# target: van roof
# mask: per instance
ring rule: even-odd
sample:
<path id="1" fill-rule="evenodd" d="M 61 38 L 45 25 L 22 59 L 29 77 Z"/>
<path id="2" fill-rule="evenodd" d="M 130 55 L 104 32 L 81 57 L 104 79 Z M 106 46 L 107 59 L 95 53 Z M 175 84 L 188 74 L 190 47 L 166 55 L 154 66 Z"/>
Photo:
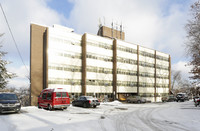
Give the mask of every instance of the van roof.
<path id="1" fill-rule="evenodd" d="M 47 88 L 43 90 L 48 91 L 49 90 L 51 92 L 66 92 L 68 91 L 64 88 Z"/>
<path id="2" fill-rule="evenodd" d="M 187 94 L 185 93 L 176 93 L 179 94 Z"/>
<path id="3" fill-rule="evenodd" d="M 17 93 L 11 92 L 0 92 L 0 94 L 15 94 Z"/>

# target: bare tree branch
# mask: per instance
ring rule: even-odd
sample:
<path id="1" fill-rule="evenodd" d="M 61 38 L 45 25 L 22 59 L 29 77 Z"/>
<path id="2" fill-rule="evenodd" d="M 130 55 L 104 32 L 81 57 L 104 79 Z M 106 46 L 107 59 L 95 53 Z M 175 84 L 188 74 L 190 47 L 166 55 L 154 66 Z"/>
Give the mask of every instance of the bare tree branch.
<path id="1" fill-rule="evenodd" d="M 192 78 L 197 85 L 200 83 L 200 0 L 199 0 L 192 5 L 191 6 L 191 14 L 192 18 L 190 19 L 186 25 L 187 36 L 188 40 L 185 45 L 186 45 L 187 56 L 190 58 L 190 63 L 189 61 L 188 65 L 192 66 L 191 73 L 190 71 L 191 75 L 192 73 L 191 80 Z"/>

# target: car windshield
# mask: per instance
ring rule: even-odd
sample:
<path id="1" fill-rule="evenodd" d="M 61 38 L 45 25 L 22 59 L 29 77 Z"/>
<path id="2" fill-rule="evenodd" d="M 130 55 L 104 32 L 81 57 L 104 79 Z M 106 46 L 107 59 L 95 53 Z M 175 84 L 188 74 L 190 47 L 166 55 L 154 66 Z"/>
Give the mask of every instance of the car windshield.
<path id="1" fill-rule="evenodd" d="M 0 100 L 18 100 L 17 96 L 14 94 L 0 94 Z"/>
<path id="2" fill-rule="evenodd" d="M 176 96 L 181 97 L 183 96 L 183 94 L 179 94 Z"/>

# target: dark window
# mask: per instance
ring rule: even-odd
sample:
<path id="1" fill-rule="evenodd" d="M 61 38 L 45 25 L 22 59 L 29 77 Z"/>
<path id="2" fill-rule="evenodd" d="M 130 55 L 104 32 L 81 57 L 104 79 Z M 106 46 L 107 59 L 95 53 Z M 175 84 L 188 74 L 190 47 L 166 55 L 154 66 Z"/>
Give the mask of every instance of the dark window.
<path id="1" fill-rule="evenodd" d="M 81 97 L 80 100 L 86 100 L 86 98 L 85 97 Z"/>
<path id="2" fill-rule="evenodd" d="M 42 95 L 42 99 L 46 99 L 46 97 L 47 93 L 43 93 Z"/>
<path id="3" fill-rule="evenodd" d="M 62 97 L 67 97 L 66 92 L 63 92 L 62 95 Z"/>
<path id="4" fill-rule="evenodd" d="M 60 92 L 56 92 L 56 97 L 61 97 L 61 93 Z"/>
<path id="5" fill-rule="evenodd" d="M 47 94 L 47 99 L 50 100 L 51 100 L 51 98 L 52 94 L 50 93 Z"/>

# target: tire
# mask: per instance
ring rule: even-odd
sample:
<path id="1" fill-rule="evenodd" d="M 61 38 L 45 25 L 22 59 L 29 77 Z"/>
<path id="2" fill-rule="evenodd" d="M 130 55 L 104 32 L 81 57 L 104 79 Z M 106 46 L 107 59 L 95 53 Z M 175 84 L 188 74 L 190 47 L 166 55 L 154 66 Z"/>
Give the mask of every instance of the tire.
<path id="1" fill-rule="evenodd" d="M 75 106 L 75 103 L 72 103 L 72 106 Z"/>
<path id="2" fill-rule="evenodd" d="M 48 110 L 51 111 L 54 109 L 52 107 L 49 103 L 48 108 Z"/>
<path id="3" fill-rule="evenodd" d="M 87 104 L 85 102 L 83 105 L 84 108 L 87 108 Z"/>
<path id="4" fill-rule="evenodd" d="M 94 105 L 93 108 L 96 108 L 96 105 Z"/>
<path id="5" fill-rule="evenodd" d="M 139 104 L 142 102 L 139 100 L 136 102 Z"/>
<path id="6" fill-rule="evenodd" d="M 127 103 L 131 103 L 131 101 L 129 100 L 127 100 Z"/>
<path id="7" fill-rule="evenodd" d="M 39 102 L 38 104 L 38 108 L 41 109 L 40 105 L 39 107 Z"/>

